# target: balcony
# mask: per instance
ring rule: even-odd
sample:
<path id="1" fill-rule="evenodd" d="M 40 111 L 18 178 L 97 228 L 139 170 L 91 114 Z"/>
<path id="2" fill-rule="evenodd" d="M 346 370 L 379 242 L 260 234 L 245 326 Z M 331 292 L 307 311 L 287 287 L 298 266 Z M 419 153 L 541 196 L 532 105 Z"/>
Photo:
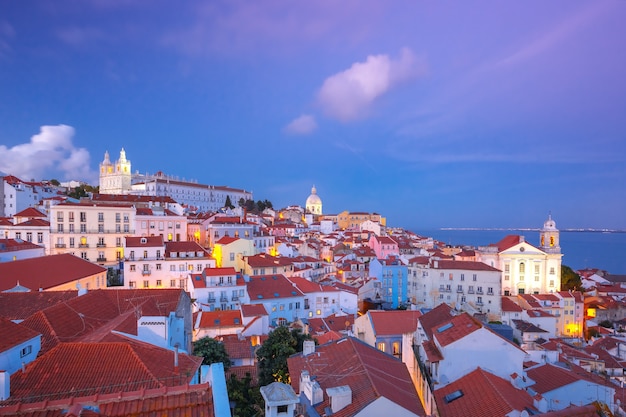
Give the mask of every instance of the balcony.
<path id="1" fill-rule="evenodd" d="M 95 246 L 98 248 L 105 248 L 106 246 L 106 244 L 104 243 L 99 243 Z"/>
<path id="2" fill-rule="evenodd" d="M 55 248 L 66 248 L 66 244 L 55 244 Z"/>
<path id="3" fill-rule="evenodd" d="M 104 257 L 98 257 L 97 260 L 97 262 L 105 262 L 108 260 Z"/>
<path id="4" fill-rule="evenodd" d="M 457 291 L 455 292 L 462 294 L 463 293 L 463 289 L 457 289 Z"/>
<path id="5" fill-rule="evenodd" d="M 229 301 L 228 298 L 229 297 L 223 296 L 220 297 L 220 302 L 227 302 Z"/>
<path id="6" fill-rule="evenodd" d="M 238 301 L 239 299 L 239 297 L 234 295 L 233 295 L 231 299 L 233 300 L 231 301 Z"/>
<path id="7" fill-rule="evenodd" d="M 142 270 L 141 272 L 143 276 L 151 275 L 151 271 L 149 270 Z"/>
<path id="8" fill-rule="evenodd" d="M 482 295 L 483 294 L 483 290 L 482 289 L 478 289 L 480 290 L 476 290 L 478 291 L 475 293 L 480 294 Z"/>
<path id="9" fill-rule="evenodd" d="M 209 297 L 208 299 L 208 303 L 215 303 L 216 301 L 217 300 L 213 297 Z"/>
<path id="10" fill-rule="evenodd" d="M 81 248 L 89 248 L 89 244 L 79 244 L 78 247 Z"/>
<path id="11" fill-rule="evenodd" d="M 476 292 L 472 289 L 469 289 L 468 292 L 468 294 L 473 294 Z"/>

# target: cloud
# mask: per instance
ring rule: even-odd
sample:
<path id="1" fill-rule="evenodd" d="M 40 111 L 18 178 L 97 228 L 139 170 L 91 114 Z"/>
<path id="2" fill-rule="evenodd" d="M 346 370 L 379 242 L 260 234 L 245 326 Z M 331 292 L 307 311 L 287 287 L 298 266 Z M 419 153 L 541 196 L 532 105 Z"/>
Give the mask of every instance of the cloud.
<path id="1" fill-rule="evenodd" d="M 354 63 L 350 68 L 327 78 L 318 92 L 317 98 L 325 113 L 329 116 L 345 122 L 364 117 L 375 100 L 402 83 L 425 73 L 425 64 L 419 61 L 410 49 L 404 48 L 401 52 L 400 57 L 395 60 L 386 55 L 369 55 L 365 62 Z"/>
<path id="2" fill-rule="evenodd" d="M 317 129 L 317 124 L 314 116 L 310 115 L 302 115 L 290 122 L 283 130 L 285 133 L 293 135 L 306 135 L 311 133 Z"/>
<path id="3" fill-rule="evenodd" d="M 0 144 L 0 171 L 13 175 L 25 180 L 53 178 L 58 175 L 67 180 L 73 179 L 91 182 L 96 180 L 97 174 L 91 171 L 89 164 L 89 152 L 84 148 L 76 148 L 72 142 L 75 131 L 73 127 L 65 125 L 42 126 L 39 134 L 32 136 L 30 142 L 14 146 L 10 148 Z"/>

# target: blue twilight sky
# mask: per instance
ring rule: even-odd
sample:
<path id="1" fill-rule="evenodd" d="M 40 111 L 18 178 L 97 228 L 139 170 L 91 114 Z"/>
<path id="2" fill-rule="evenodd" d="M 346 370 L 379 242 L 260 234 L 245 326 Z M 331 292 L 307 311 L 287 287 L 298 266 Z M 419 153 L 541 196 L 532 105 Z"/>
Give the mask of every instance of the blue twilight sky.
<path id="1" fill-rule="evenodd" d="M 390 225 L 419 229 L 435 227 L 540 227 L 550 211 L 558 227 L 604 227 L 626 229 L 626 0 L 434 1 L 363 1 L 223 0 L 174 2 L 162 0 L 0 0 L 0 170 L 25 179 L 81 179 L 97 185 L 97 169 L 107 149 L 114 161 L 124 146 L 134 171 L 153 173 L 159 171 L 209 184 L 253 190 L 256 199 L 270 199 L 276 207 L 304 203 L 315 183 L 326 213 L 373 210 L 386 216 Z"/>

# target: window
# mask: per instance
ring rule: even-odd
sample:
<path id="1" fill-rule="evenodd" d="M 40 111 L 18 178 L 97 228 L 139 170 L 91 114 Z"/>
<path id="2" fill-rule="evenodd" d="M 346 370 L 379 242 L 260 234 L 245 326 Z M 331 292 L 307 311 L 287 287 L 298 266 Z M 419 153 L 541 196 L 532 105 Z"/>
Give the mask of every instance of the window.
<path id="1" fill-rule="evenodd" d="M 38 232 L 37 235 L 37 243 L 43 243 L 43 232 Z"/>
<path id="2" fill-rule="evenodd" d="M 80 233 L 86 233 L 86 224 L 81 224 L 80 227 Z"/>
<path id="3" fill-rule="evenodd" d="M 124 223 L 128 223 L 129 221 L 129 215 L 128 213 L 124 213 Z"/>
<path id="4" fill-rule="evenodd" d="M 555 268 L 553 267 L 551 267 L 549 271 L 550 276 L 551 275 L 554 275 L 555 273 Z"/>
<path id="5" fill-rule="evenodd" d="M 229 258 L 231 262 L 235 260 L 235 254 L 236 253 L 232 252 L 231 251 L 230 256 Z"/>
<path id="6" fill-rule="evenodd" d="M 121 215 L 120 213 L 116 213 L 115 215 L 115 219 L 116 223 L 119 223 L 121 220 Z"/>
<path id="7" fill-rule="evenodd" d="M 57 222 L 63 222 L 63 212 L 58 212 L 57 215 Z"/>
<path id="8" fill-rule="evenodd" d="M 316 312 L 317 315 L 321 315 L 321 309 L 317 309 Z"/>
<path id="9" fill-rule="evenodd" d="M 162 281 L 160 280 L 156 280 L 156 286 L 158 287 L 162 287 Z"/>
<path id="10" fill-rule="evenodd" d="M 400 343 L 396 341 L 397 342 L 393 342 L 392 347 L 392 354 L 395 356 L 399 356 L 400 354 Z"/>
<path id="11" fill-rule="evenodd" d="M 121 237 L 116 237 L 116 247 L 121 247 L 122 245 L 121 241 Z"/>
<path id="12" fill-rule="evenodd" d="M 135 288 L 136 286 L 136 285 L 135 281 L 130 281 L 129 284 L 129 288 Z"/>
<path id="13" fill-rule="evenodd" d="M 490 295 L 493 295 L 493 287 L 488 287 L 487 293 Z"/>
<path id="14" fill-rule="evenodd" d="M 479 296 L 477 298 L 477 304 L 481 305 L 482 304 L 483 304 L 482 298 L 483 297 Z"/>
<path id="15" fill-rule="evenodd" d="M 74 212 L 69 212 L 68 215 L 68 220 L 71 222 L 75 221 L 74 220 Z"/>
<path id="16" fill-rule="evenodd" d="M 98 222 L 104 222 L 104 214 L 101 212 L 99 212 L 98 215 Z"/>
<path id="17" fill-rule="evenodd" d="M 176 281 L 177 280 L 174 279 L 170 280 L 170 287 L 176 287 Z"/>
<path id="18" fill-rule="evenodd" d="M 300 302 L 295 302 L 295 307 L 296 309 L 300 309 Z"/>
<path id="19" fill-rule="evenodd" d="M 86 212 L 80 212 L 80 222 L 86 222 Z"/>
<path id="20" fill-rule="evenodd" d="M 32 345 L 28 345 L 21 349 L 20 353 L 20 357 L 23 357 L 28 355 L 31 354 L 32 350 Z"/>
<path id="21" fill-rule="evenodd" d="M 130 271 L 136 271 L 136 265 L 130 265 Z"/>
<path id="22" fill-rule="evenodd" d="M 145 250 L 143 252 L 143 258 L 146 259 L 148 258 L 148 252 L 149 251 Z"/>
<path id="23" fill-rule="evenodd" d="M 482 286 L 478 286 L 477 288 L 477 292 L 478 294 L 482 294 L 483 292 Z"/>
<path id="24" fill-rule="evenodd" d="M 550 280 L 549 282 L 549 286 L 552 287 L 554 287 L 554 280 Z"/>
<path id="25" fill-rule="evenodd" d="M 506 281 L 510 280 L 510 277 L 507 273 L 504 278 Z"/>
<path id="26" fill-rule="evenodd" d="M 98 232 L 100 233 L 104 233 L 104 224 L 98 224 Z"/>
<path id="27" fill-rule="evenodd" d="M 162 265 L 160 264 L 156 264 L 156 270 L 162 270 Z"/>
<path id="28" fill-rule="evenodd" d="M 461 284 L 460 283 L 457 287 L 457 292 L 462 292 L 463 290 L 463 288 Z"/>
<path id="29" fill-rule="evenodd" d="M 385 352 L 385 342 L 379 342 L 378 344 L 377 342 L 377 347 L 379 351 Z"/>
<path id="30" fill-rule="evenodd" d="M 116 225 L 115 229 L 116 233 L 121 233 L 121 226 L 120 224 L 116 224 Z"/>
<path id="31" fill-rule="evenodd" d="M 477 281 L 477 274 L 473 274 L 473 281 Z"/>
<path id="32" fill-rule="evenodd" d="M 81 252 L 81 258 L 85 260 L 88 260 L 87 253 L 88 252 Z"/>
<path id="33" fill-rule="evenodd" d="M 124 228 L 123 228 L 125 233 L 129 233 L 129 226 L 128 224 L 124 224 Z"/>
<path id="34" fill-rule="evenodd" d="M 157 259 L 160 259 L 161 257 L 161 252 L 162 251 L 158 250 L 157 249 L 156 254 Z"/>
<path id="35" fill-rule="evenodd" d="M 26 239 L 28 242 L 32 242 L 32 232 L 27 232 L 26 235 Z"/>
<path id="36" fill-rule="evenodd" d="M 464 281 L 464 275 L 465 274 L 461 273 L 460 278 L 461 281 Z"/>
<path id="37" fill-rule="evenodd" d="M 74 233 L 75 231 L 75 227 L 73 223 L 69 224 L 69 231 L 70 233 Z"/>
<path id="38" fill-rule="evenodd" d="M 57 232 L 61 233 L 64 232 L 63 224 L 61 223 L 57 225 Z"/>
<path id="39" fill-rule="evenodd" d="M 508 273 L 509 271 L 510 273 L 510 267 L 508 263 L 507 262 L 504 266 L 504 271 Z"/>
<path id="40" fill-rule="evenodd" d="M 149 282 L 148 280 L 144 280 L 143 283 L 143 287 L 145 288 L 149 288 Z"/>
<path id="41" fill-rule="evenodd" d="M 519 264 L 519 272 L 520 274 L 524 274 L 525 272 L 525 262 L 524 264 L 523 262 Z"/>

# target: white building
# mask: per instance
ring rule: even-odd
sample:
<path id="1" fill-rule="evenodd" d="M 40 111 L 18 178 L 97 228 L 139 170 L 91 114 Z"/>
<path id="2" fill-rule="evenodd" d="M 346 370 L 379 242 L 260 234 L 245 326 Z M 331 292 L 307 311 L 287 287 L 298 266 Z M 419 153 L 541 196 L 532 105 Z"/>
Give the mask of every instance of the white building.
<path id="1" fill-rule="evenodd" d="M 52 197 L 57 196 L 60 192 L 59 188 L 54 186 L 47 182 L 24 181 L 12 175 L 6 175 L 0 172 L 0 217 L 10 217 L 28 208 L 37 206 L 41 200 Z"/>
<path id="2" fill-rule="evenodd" d="M 314 215 L 322 215 L 322 202 L 321 198 L 317 194 L 316 186 L 312 186 L 311 193 L 307 199 L 305 205 L 306 211 Z"/>
<path id="3" fill-rule="evenodd" d="M 559 232 L 550 215 L 540 231 L 540 243 L 538 247 L 527 242 L 523 236 L 510 235 L 501 240 L 498 244 L 479 248 L 477 255 L 479 260 L 502 271 L 502 290 L 504 295 L 553 293 L 560 291 L 561 261 L 562 256 L 559 241 Z"/>
<path id="4" fill-rule="evenodd" d="M 151 175 L 132 174 L 130 161 L 126 157 L 125 149 L 122 149 L 118 160 L 113 164 L 110 160 L 108 152 L 105 153 L 104 159 L 100 166 L 100 194 L 130 194 L 150 196 L 169 196 L 191 211 L 199 212 L 210 211 L 217 211 L 225 206 L 228 198 L 232 205 L 236 206 L 240 200 L 253 200 L 253 193 L 245 190 L 221 186 L 204 185 L 193 181 L 189 181 L 166 175 L 161 172 Z"/>

